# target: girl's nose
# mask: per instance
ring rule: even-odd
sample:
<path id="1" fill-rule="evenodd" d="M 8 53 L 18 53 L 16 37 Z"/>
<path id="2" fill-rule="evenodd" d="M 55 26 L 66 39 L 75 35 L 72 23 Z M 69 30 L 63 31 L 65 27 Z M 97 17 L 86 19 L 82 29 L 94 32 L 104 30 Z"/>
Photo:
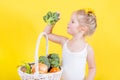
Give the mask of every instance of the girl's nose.
<path id="1" fill-rule="evenodd" d="M 70 23 L 70 21 L 68 24 L 69 27 Z"/>

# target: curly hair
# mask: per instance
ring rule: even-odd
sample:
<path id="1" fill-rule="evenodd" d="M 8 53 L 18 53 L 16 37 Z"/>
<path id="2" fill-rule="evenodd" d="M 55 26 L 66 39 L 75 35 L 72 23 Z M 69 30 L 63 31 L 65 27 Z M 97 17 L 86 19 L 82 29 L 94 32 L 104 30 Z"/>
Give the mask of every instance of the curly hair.
<path id="1" fill-rule="evenodd" d="M 93 11 L 91 10 L 86 11 L 85 9 L 81 9 L 74 12 L 77 14 L 78 23 L 79 21 L 80 25 L 83 25 L 88 27 L 88 31 L 84 34 L 87 35 L 92 35 L 95 31 L 97 26 L 96 17 Z M 83 17 L 82 20 L 81 22 L 81 17 Z"/>

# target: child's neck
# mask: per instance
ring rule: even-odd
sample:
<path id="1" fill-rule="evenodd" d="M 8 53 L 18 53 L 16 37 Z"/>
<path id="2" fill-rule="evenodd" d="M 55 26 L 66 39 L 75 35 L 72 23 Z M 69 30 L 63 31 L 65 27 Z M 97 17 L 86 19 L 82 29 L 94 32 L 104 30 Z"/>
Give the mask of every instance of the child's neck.
<path id="1" fill-rule="evenodd" d="M 79 41 L 85 41 L 85 37 L 82 33 L 79 33 L 72 36 L 74 37 L 70 40 Z"/>

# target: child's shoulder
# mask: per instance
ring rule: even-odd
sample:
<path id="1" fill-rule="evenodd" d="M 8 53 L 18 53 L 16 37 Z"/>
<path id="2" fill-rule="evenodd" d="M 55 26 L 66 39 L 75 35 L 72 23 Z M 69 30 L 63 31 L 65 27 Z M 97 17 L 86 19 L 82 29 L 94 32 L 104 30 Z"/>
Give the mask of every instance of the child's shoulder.
<path id="1" fill-rule="evenodd" d="M 62 46 L 70 39 L 68 38 L 64 38 L 62 42 Z"/>
<path id="2" fill-rule="evenodd" d="M 88 54 L 94 54 L 94 50 L 92 46 L 89 44 L 87 46 L 87 50 Z"/>

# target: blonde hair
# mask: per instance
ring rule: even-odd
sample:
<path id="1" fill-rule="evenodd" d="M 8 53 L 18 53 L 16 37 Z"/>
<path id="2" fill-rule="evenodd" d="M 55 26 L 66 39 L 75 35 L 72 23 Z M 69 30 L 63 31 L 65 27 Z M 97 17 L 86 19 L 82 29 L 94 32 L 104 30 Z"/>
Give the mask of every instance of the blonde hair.
<path id="1" fill-rule="evenodd" d="M 92 10 L 85 11 L 87 10 L 84 9 L 80 9 L 82 10 L 78 10 L 74 12 L 77 14 L 78 21 L 80 22 L 80 17 L 82 14 L 83 18 L 83 19 L 81 23 L 79 24 L 82 24 L 88 27 L 88 31 L 84 34 L 87 35 L 92 35 L 95 31 L 97 26 L 96 17 Z"/>

